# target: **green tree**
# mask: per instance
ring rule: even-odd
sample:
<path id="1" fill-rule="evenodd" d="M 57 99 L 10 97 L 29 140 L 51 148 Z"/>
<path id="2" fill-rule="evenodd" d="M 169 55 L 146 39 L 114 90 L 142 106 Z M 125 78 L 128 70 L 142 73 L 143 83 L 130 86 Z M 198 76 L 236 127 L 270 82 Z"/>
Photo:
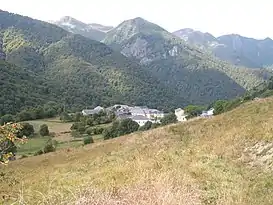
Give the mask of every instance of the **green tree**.
<path id="1" fill-rule="evenodd" d="M 3 116 L 0 118 L 0 125 L 2 125 L 9 122 L 13 122 L 14 120 L 13 116 L 9 114 L 7 114 Z"/>
<path id="2" fill-rule="evenodd" d="M 159 123 L 153 123 L 151 127 L 151 129 L 154 129 L 160 127 L 162 125 Z"/>
<path id="3" fill-rule="evenodd" d="M 55 140 L 50 139 L 46 144 L 43 150 L 44 153 L 55 152 L 56 150 L 57 145 L 57 141 Z"/>
<path id="4" fill-rule="evenodd" d="M 74 121 L 76 122 L 80 122 L 80 120 L 82 116 L 82 114 L 78 112 L 74 115 Z"/>
<path id="5" fill-rule="evenodd" d="M 105 129 L 104 130 L 102 134 L 103 134 L 104 138 L 104 140 L 107 140 L 113 138 L 118 137 L 118 133 L 119 121 L 117 120 L 113 122 L 111 126 Z"/>
<path id="6" fill-rule="evenodd" d="M 200 115 L 201 113 L 202 115 L 202 111 L 206 109 L 205 108 L 204 106 L 193 105 L 189 105 L 184 108 L 185 112 L 186 114 L 187 112 L 188 117 L 196 117 Z"/>
<path id="7" fill-rule="evenodd" d="M 49 130 L 47 125 L 46 124 L 42 124 L 40 127 L 39 134 L 42 136 L 48 136 L 49 134 Z"/>
<path id="8" fill-rule="evenodd" d="M 83 141 L 84 145 L 90 144 L 95 142 L 94 141 L 92 137 L 90 136 L 88 136 L 84 138 Z"/>
<path id="9" fill-rule="evenodd" d="M 139 126 L 138 123 L 129 118 L 127 119 L 125 119 L 120 121 L 117 130 L 118 128 L 118 134 L 119 136 L 129 134 L 134 132 L 138 130 Z"/>
<path id="10" fill-rule="evenodd" d="M 216 101 L 213 105 L 214 110 L 215 108 L 214 114 L 220 114 L 228 110 L 227 109 L 227 108 L 229 104 L 229 101 L 225 100 L 220 100 Z"/>
<path id="11" fill-rule="evenodd" d="M 153 124 L 151 121 L 147 121 L 143 126 L 139 127 L 139 131 L 145 131 L 151 129 Z"/>
<path id="12" fill-rule="evenodd" d="M 163 117 L 160 121 L 162 125 L 166 125 L 170 124 L 175 123 L 177 122 L 177 118 L 175 114 L 173 113 L 171 113 Z"/>
<path id="13" fill-rule="evenodd" d="M 22 122 L 24 123 L 20 123 L 22 127 L 19 133 L 18 132 L 18 137 L 22 137 L 24 136 L 28 137 L 33 135 L 34 133 L 34 129 L 33 125 L 29 124 L 30 123 Z"/>

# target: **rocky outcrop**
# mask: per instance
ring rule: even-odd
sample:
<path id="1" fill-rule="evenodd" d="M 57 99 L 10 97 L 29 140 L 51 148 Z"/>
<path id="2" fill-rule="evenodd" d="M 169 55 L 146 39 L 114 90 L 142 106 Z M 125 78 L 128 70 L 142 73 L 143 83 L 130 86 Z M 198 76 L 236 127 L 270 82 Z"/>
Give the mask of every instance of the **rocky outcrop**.
<path id="1" fill-rule="evenodd" d="M 3 41 L 0 37 L 0 60 L 5 60 L 6 59 L 6 55 L 3 50 Z"/>

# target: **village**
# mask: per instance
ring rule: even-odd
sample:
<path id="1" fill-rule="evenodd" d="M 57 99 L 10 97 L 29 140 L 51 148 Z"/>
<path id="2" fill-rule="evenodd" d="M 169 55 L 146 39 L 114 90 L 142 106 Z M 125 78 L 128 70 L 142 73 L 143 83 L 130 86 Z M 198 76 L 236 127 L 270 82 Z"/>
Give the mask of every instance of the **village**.
<path id="1" fill-rule="evenodd" d="M 98 106 L 93 109 L 86 109 L 82 110 L 82 112 L 83 116 L 87 116 L 91 115 L 104 111 L 108 112 L 113 111 L 118 119 L 125 119 L 129 118 L 136 122 L 141 126 L 145 125 L 145 123 L 149 121 L 153 123 L 160 123 L 160 121 L 164 116 L 168 114 L 156 109 L 151 109 L 146 106 L 134 106 L 132 107 L 127 105 L 117 104 L 116 105 L 109 107 L 105 108 L 100 106 Z M 177 108 L 174 113 L 175 113 L 178 122 L 184 122 L 188 120 L 187 117 L 188 116 L 182 108 Z M 200 117 L 209 117 L 213 116 L 214 112 L 213 108 L 210 109 L 206 111 L 203 111 Z"/>

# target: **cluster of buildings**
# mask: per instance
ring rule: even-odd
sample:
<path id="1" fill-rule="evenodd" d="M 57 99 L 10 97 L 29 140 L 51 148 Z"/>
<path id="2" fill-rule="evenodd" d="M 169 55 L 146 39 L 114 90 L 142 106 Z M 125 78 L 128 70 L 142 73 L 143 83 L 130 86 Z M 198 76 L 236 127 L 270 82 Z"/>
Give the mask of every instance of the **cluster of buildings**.
<path id="1" fill-rule="evenodd" d="M 97 113 L 98 113 L 103 110 L 107 112 L 108 111 L 113 111 L 118 119 L 124 119 L 129 118 L 136 122 L 141 126 L 142 126 L 147 122 L 149 121 L 153 123 L 159 123 L 160 121 L 164 116 L 164 112 L 156 109 L 151 109 L 145 106 L 136 106 L 132 107 L 127 105 L 122 105 L 118 104 L 107 108 L 104 108 L 99 106 L 93 109 L 87 109 L 82 111 L 83 116 L 91 115 Z"/>
<path id="2" fill-rule="evenodd" d="M 163 111 L 160 111 L 156 109 L 151 109 L 145 106 L 132 106 L 118 104 L 113 106 L 106 108 L 99 106 L 93 109 L 86 109 L 81 112 L 85 116 L 92 115 L 100 112 L 101 111 L 113 111 L 118 119 L 125 119 L 129 118 L 136 122 L 141 126 L 142 126 L 147 122 L 149 121 L 153 123 L 160 123 L 160 121 L 164 116 L 165 115 Z M 180 108 L 176 109 L 175 110 L 175 114 L 177 118 L 178 121 L 181 122 L 187 121 L 187 116 L 184 110 Z M 210 109 L 210 110 L 202 112 L 201 117 L 208 117 L 212 116 L 214 112 L 213 108 Z"/>

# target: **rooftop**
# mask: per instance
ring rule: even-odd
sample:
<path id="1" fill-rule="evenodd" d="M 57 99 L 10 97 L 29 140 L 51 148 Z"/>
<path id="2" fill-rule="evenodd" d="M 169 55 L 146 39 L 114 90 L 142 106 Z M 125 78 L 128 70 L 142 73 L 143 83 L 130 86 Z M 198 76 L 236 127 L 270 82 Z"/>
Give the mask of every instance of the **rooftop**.
<path id="1" fill-rule="evenodd" d="M 146 117 L 139 115 L 137 115 L 130 118 L 133 120 L 143 120 L 144 122 L 144 120 L 148 121 L 150 120 Z"/>

